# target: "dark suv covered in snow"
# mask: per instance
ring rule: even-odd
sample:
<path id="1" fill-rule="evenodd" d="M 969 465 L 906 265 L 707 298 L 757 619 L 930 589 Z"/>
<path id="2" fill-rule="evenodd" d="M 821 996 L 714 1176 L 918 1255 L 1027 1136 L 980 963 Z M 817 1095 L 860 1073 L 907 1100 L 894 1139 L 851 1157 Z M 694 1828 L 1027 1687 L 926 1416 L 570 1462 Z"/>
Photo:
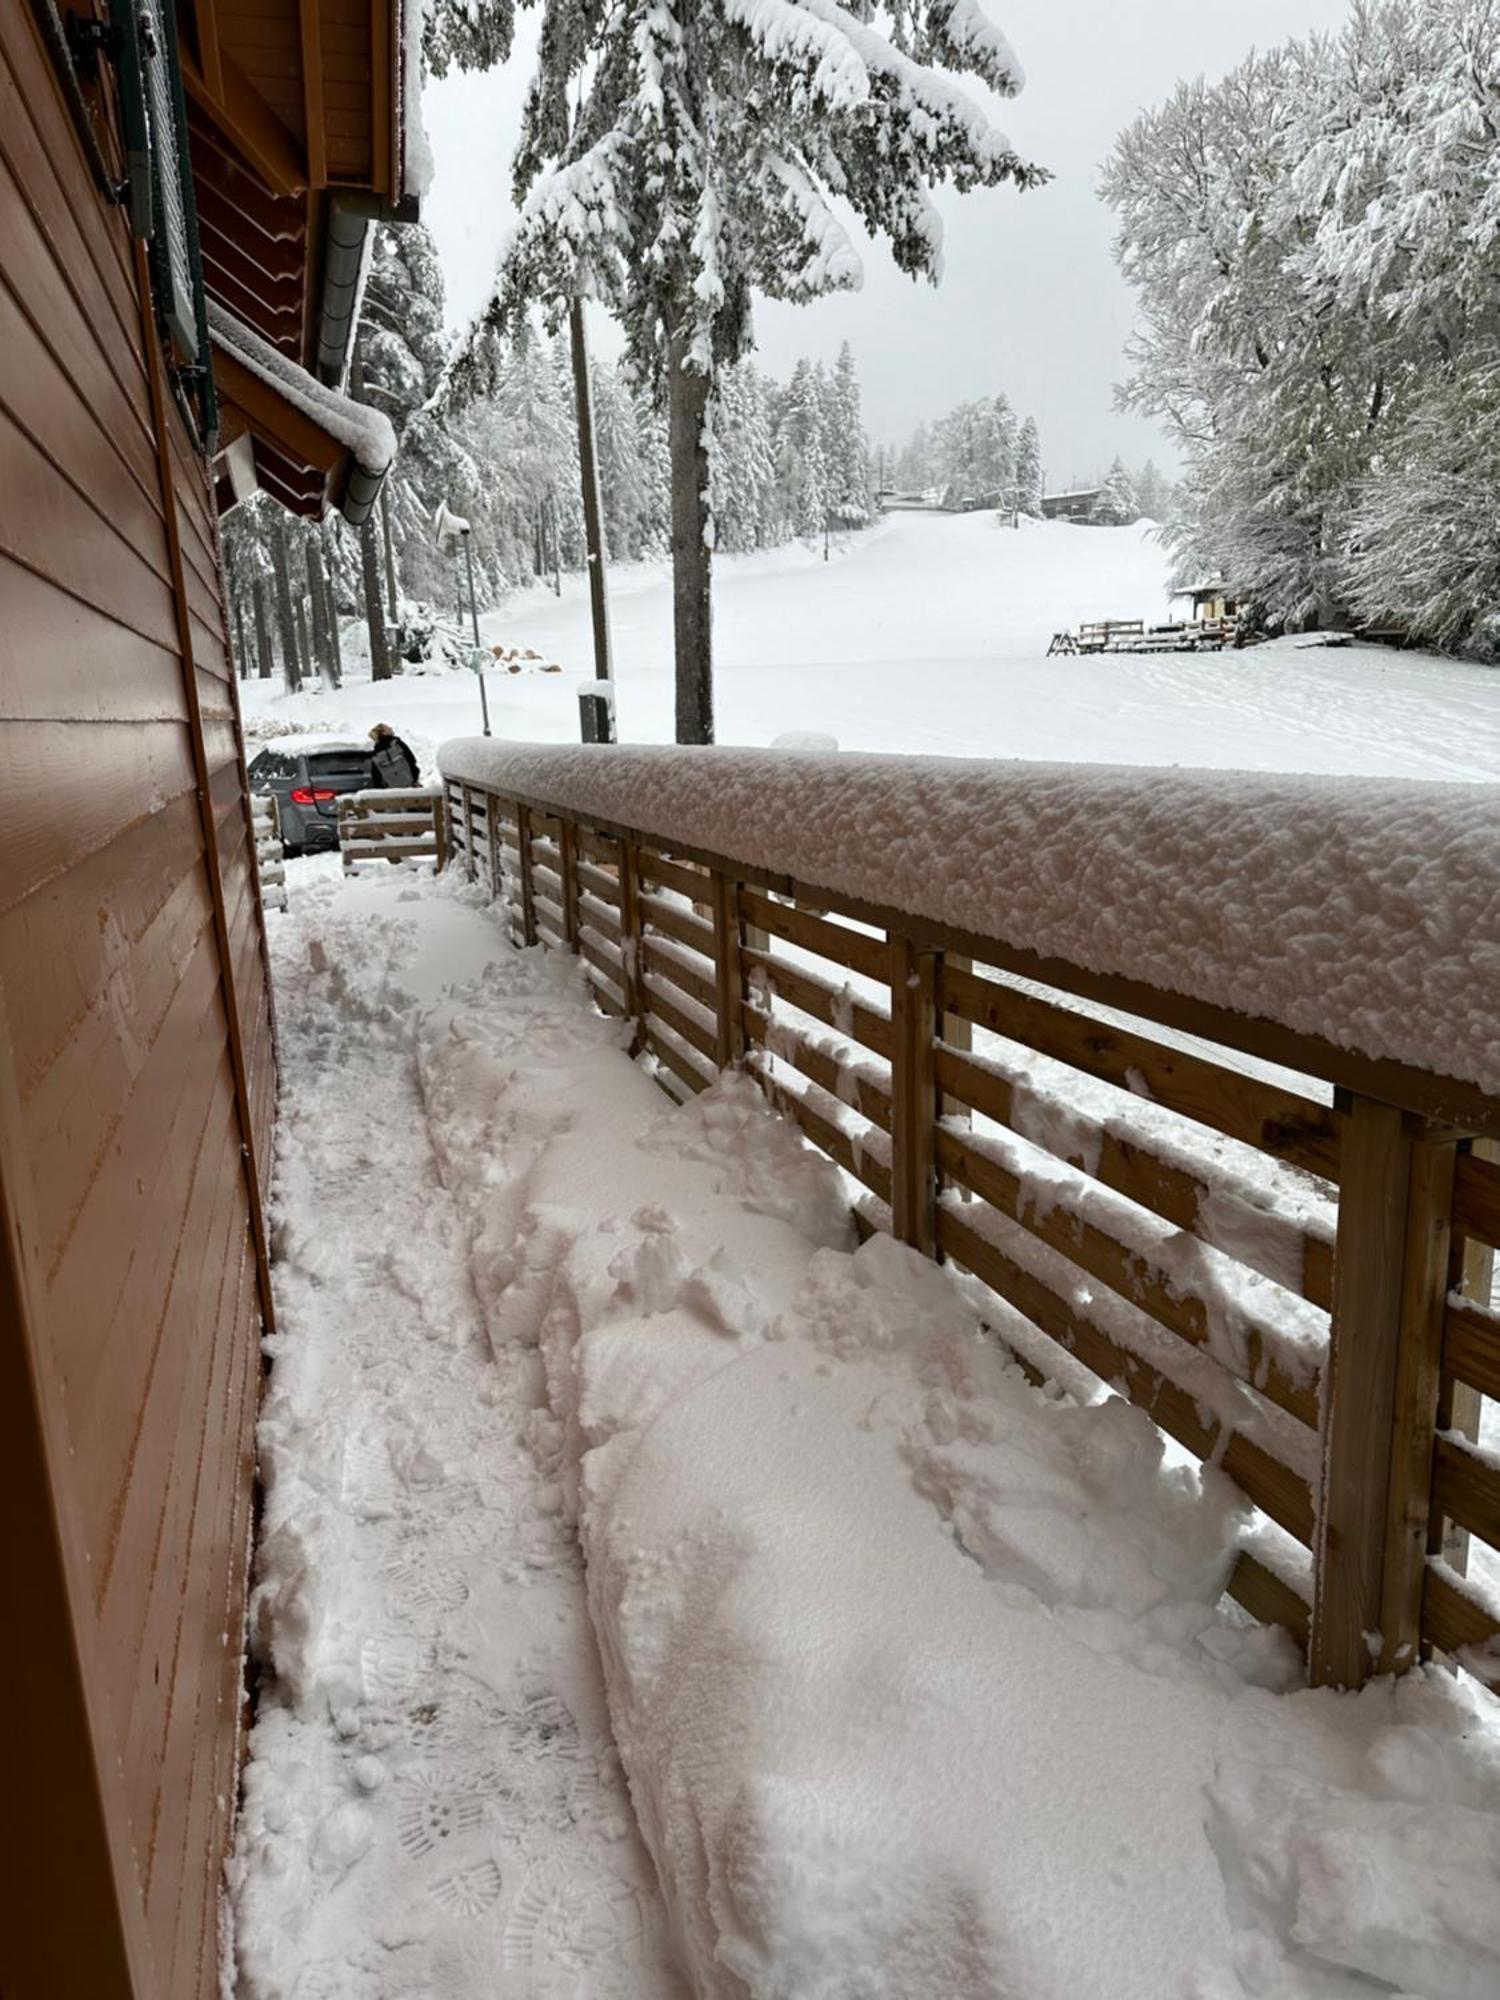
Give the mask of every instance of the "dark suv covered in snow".
<path id="1" fill-rule="evenodd" d="M 251 759 L 247 768 L 252 791 L 271 794 L 277 799 L 284 850 L 288 856 L 338 847 L 337 799 L 342 794 L 369 789 L 377 783 L 371 759 L 371 745 L 328 737 L 312 739 L 285 738 L 268 744 Z"/>

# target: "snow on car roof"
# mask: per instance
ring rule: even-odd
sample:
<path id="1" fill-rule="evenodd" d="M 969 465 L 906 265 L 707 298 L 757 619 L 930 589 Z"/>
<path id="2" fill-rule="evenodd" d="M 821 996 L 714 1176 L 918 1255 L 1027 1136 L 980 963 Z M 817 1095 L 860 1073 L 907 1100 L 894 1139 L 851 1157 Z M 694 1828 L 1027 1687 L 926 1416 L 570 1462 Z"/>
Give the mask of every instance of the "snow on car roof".
<path id="1" fill-rule="evenodd" d="M 371 753 L 371 742 L 347 736 L 310 733 L 309 734 L 278 736 L 264 743 L 262 749 L 296 756 L 338 751 L 348 751 L 367 755 Z"/>

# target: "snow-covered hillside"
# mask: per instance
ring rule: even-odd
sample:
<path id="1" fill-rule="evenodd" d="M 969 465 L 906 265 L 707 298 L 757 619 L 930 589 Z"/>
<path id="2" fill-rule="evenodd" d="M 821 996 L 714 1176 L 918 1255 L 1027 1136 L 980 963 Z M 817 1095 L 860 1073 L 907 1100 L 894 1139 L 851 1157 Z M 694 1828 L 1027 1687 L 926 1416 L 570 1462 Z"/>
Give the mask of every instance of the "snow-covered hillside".
<path id="1" fill-rule="evenodd" d="M 1500 673 L 1462 663 L 1366 646 L 1332 650 L 1294 641 L 1228 654 L 1047 659 L 1052 632 L 1098 617 L 1164 618 L 1169 604 L 1165 554 L 1148 529 L 1095 529 L 1056 524 L 1001 528 L 992 514 L 950 515 L 896 514 L 833 552 L 801 546 L 717 562 L 715 591 L 719 740 L 763 746 L 790 729 L 831 732 L 845 748 L 1477 780 L 1500 780 Z M 487 676 L 494 733 L 520 741 L 577 741 L 577 692 L 592 670 L 587 604 L 581 578 L 567 578 L 561 596 L 529 590 L 481 621 L 487 642 L 533 648 L 565 671 Z M 283 695 L 279 680 L 241 686 L 251 731 L 273 717 L 307 728 L 358 728 L 388 719 L 426 759 L 444 738 L 480 732 L 479 697 L 472 675 L 415 675 L 375 687 L 353 678 L 340 694 Z M 612 572 L 612 616 L 621 738 L 639 743 L 671 739 L 671 586 L 663 563 Z"/>

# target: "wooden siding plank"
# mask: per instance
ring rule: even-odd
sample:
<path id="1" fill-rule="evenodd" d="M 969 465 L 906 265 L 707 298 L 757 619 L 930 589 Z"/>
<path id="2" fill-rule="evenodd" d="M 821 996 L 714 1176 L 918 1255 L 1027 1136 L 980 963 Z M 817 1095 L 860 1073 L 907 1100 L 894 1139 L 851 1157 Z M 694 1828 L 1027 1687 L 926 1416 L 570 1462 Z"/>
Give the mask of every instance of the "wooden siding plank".
<path id="1" fill-rule="evenodd" d="M 6 354 L 6 371 L 0 379 L 0 403 L 16 426 L 67 480 L 81 506 L 89 508 L 147 563 L 156 577 L 169 587 L 166 543 L 159 512 L 126 459 L 111 449 L 93 408 L 63 370 L 11 293 L 9 278 L 0 287 L 0 351 Z"/>
<path id="2" fill-rule="evenodd" d="M 0 601 L 4 604 L 5 721 L 85 721 L 124 724 L 181 719 L 180 668 L 175 653 L 121 624 L 108 610 L 93 606 L 46 577 L 0 554 Z"/>
<path id="3" fill-rule="evenodd" d="M 49 577 L 159 645 L 170 647 L 176 642 L 170 588 L 142 548 L 131 538 L 138 526 L 147 541 L 158 532 L 145 518 L 119 525 L 105 518 L 4 408 L 0 408 L 0 549 L 40 575 Z"/>
<path id="4" fill-rule="evenodd" d="M 136 479 L 145 511 L 161 517 L 151 486 L 153 458 L 143 384 L 134 374 L 123 380 L 112 354 L 100 343 L 95 323 L 85 317 L 32 207 L 26 201 L 8 162 L 0 155 L 0 270 L 4 283 L 51 352 L 95 422 L 101 440 Z"/>
<path id="5" fill-rule="evenodd" d="M 17 9 L 0 9 L 0 150 L 53 246 L 58 265 L 77 289 L 87 321 L 134 363 L 140 374 L 121 377 L 134 383 L 144 376 L 145 360 L 138 306 L 124 253 L 124 213 L 102 209 L 50 70 L 24 15 Z"/>
<path id="6" fill-rule="evenodd" d="M 184 723 L 150 723 L 123 729 L 110 724 L 38 722 L 6 729 L 7 781 L 0 788 L 0 912 L 81 863 L 93 853 L 194 786 L 193 759 Z"/>
<path id="7" fill-rule="evenodd" d="M 191 874 L 196 852 L 196 802 L 186 794 L 87 858 L 68 878 L 66 896 L 60 883 L 23 901 L 0 918 L 0 949 L 18 1087 L 24 1100 L 30 1097 L 60 1055 L 85 1028 L 89 1014 L 103 1003 L 107 987 L 119 989 L 107 1001 L 112 1020 L 150 1012 L 133 999 L 139 975 L 129 960 Z M 109 922 L 78 925 L 76 909 L 108 909 Z M 159 950 L 163 939 L 153 939 L 148 949 Z"/>

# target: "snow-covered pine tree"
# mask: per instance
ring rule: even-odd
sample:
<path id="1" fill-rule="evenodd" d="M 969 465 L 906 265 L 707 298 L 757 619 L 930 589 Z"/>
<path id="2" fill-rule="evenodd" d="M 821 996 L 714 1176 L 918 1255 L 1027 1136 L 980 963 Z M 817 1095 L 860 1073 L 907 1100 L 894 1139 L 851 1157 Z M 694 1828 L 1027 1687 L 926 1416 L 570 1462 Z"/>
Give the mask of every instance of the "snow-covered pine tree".
<path id="1" fill-rule="evenodd" d="M 1092 518 L 1096 523 L 1106 525 L 1129 525 L 1140 518 L 1140 508 L 1131 478 L 1121 459 L 1117 455 L 1106 476 L 1093 510 Z"/>
<path id="2" fill-rule="evenodd" d="M 867 525 L 873 514 L 869 443 L 863 424 L 861 391 L 851 346 L 843 342 L 830 382 L 828 431 L 824 442 L 828 473 L 828 506 L 831 519 L 845 528 Z"/>
<path id="3" fill-rule="evenodd" d="M 623 322 L 631 361 L 668 403 L 672 478 L 677 735 L 685 743 L 713 740 L 708 405 L 715 372 L 747 350 L 752 292 L 799 301 L 861 282 L 859 255 L 832 202 L 844 201 L 908 273 L 936 278 L 941 269 L 941 228 L 927 189 L 945 181 L 962 189 L 1037 178 L 949 73 L 971 74 L 1002 96 L 1015 93 L 1023 76 L 1008 44 L 973 0 L 874 0 L 852 13 L 832 0 L 545 0 L 538 68 L 527 99 L 516 173 L 523 211 L 502 266 L 495 313 L 509 319 L 536 300 L 560 301 L 580 290 L 604 300 Z M 497 0 L 488 33 L 493 48 L 508 46 L 511 0 Z M 487 11 L 477 0 L 445 0 L 468 21 Z M 448 28 L 443 59 L 470 60 Z"/>
<path id="4" fill-rule="evenodd" d="M 1039 431 L 1035 419 L 1029 415 L 1021 425 L 1017 440 L 1015 462 L 1015 484 L 1016 506 L 1022 514 L 1034 517 L 1040 516 L 1043 493 L 1043 472 Z"/>
<path id="5" fill-rule="evenodd" d="M 789 534 L 808 538 L 823 534 L 828 515 L 828 468 L 824 457 L 825 409 L 817 372 L 806 357 L 798 361 L 782 402 L 777 441 L 777 477 L 784 515 Z"/>
<path id="6" fill-rule="evenodd" d="M 712 492 L 716 549 L 733 552 L 752 550 L 777 539 L 780 511 L 765 381 L 748 358 L 721 372 L 714 409 Z"/>

